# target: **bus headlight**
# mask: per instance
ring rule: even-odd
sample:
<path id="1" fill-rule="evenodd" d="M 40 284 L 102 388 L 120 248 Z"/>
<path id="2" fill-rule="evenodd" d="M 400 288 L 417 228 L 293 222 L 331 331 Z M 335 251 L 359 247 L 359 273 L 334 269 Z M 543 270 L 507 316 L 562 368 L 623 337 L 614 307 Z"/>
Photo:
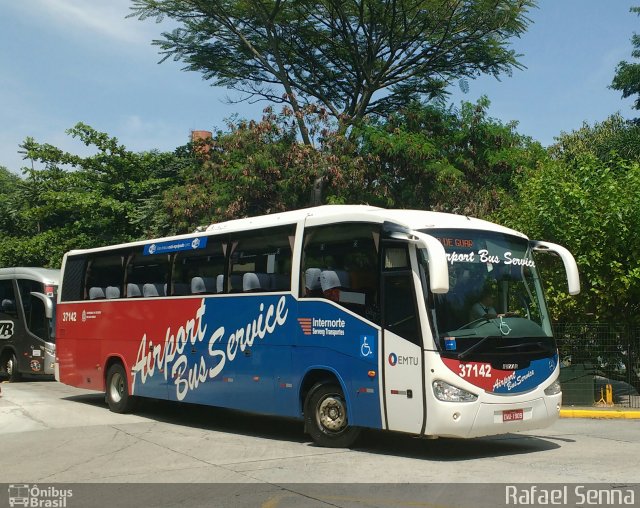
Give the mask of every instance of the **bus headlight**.
<path id="1" fill-rule="evenodd" d="M 477 400 L 477 395 L 449 384 L 439 380 L 432 383 L 434 393 L 437 399 L 448 402 L 472 402 Z"/>
<path id="2" fill-rule="evenodd" d="M 560 382 L 557 380 L 544 390 L 544 393 L 549 396 L 556 395 L 560 393 L 561 393 L 561 387 Z"/>

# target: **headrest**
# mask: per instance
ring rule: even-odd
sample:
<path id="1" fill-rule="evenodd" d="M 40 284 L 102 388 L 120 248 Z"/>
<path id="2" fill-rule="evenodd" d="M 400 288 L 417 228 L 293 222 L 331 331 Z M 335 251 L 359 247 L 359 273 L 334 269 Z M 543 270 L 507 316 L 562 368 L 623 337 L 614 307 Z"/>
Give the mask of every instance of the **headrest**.
<path id="1" fill-rule="evenodd" d="M 143 287 L 143 296 L 146 297 L 156 297 L 160 296 L 159 286 L 161 286 L 158 284 L 146 283 Z"/>
<path id="2" fill-rule="evenodd" d="M 321 289 L 321 274 L 322 272 L 320 268 L 308 268 L 305 272 L 305 287 L 310 290 L 317 290 Z"/>
<path id="3" fill-rule="evenodd" d="M 142 296 L 142 293 L 141 288 L 139 284 L 129 283 L 127 285 L 127 297 L 138 297 Z"/>
<path id="4" fill-rule="evenodd" d="M 204 280 L 202 277 L 193 277 L 191 281 L 191 293 L 194 294 L 206 293 L 206 288 Z"/>
<path id="5" fill-rule="evenodd" d="M 326 291 L 335 288 L 341 287 L 342 285 L 339 277 L 336 271 L 330 270 L 326 270 L 321 273 L 320 279 L 322 291 Z"/>
<path id="6" fill-rule="evenodd" d="M 243 291 L 268 290 L 270 286 L 270 280 L 268 274 L 264 273 L 254 273 L 250 272 L 243 275 Z"/>
<path id="7" fill-rule="evenodd" d="M 89 299 L 93 300 L 94 299 L 101 299 L 105 298 L 105 295 L 104 288 L 100 287 L 91 287 L 89 290 Z"/>
<path id="8" fill-rule="evenodd" d="M 119 298 L 120 296 L 120 288 L 115 286 L 108 286 L 105 291 L 106 298 L 109 299 Z"/>

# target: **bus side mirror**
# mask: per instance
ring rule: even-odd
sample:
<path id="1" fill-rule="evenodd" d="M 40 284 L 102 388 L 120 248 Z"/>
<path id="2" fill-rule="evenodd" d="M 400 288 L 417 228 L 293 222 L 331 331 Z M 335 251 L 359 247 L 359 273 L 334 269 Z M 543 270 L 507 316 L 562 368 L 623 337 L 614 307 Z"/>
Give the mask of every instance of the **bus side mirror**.
<path id="1" fill-rule="evenodd" d="M 51 298 L 42 293 L 34 292 L 29 293 L 43 302 L 45 311 L 45 317 L 50 320 L 53 318 L 53 303 Z"/>
<path id="2" fill-rule="evenodd" d="M 448 262 L 446 257 L 446 253 L 442 244 L 439 240 L 432 236 L 419 232 L 413 231 L 412 234 L 417 237 L 420 243 L 426 250 L 428 255 L 429 277 L 430 291 L 435 294 L 443 294 L 449 292 L 449 281 Z"/>
<path id="3" fill-rule="evenodd" d="M 429 283 L 431 292 L 437 294 L 447 293 L 449 290 L 449 281 L 448 264 L 444 248 L 440 241 L 434 237 L 417 231 L 403 232 L 405 231 L 395 231 L 388 234 L 389 238 L 404 240 L 418 245 L 419 248 L 423 248 L 427 251 L 429 272 Z"/>
<path id="4" fill-rule="evenodd" d="M 570 295 L 577 295 L 580 291 L 580 284 L 578 267 L 572 254 L 565 248 L 559 245 L 553 243 L 540 241 L 531 241 L 530 244 L 533 250 L 537 252 L 549 252 L 557 254 L 562 260 L 566 271 L 568 286 L 568 291 Z"/>

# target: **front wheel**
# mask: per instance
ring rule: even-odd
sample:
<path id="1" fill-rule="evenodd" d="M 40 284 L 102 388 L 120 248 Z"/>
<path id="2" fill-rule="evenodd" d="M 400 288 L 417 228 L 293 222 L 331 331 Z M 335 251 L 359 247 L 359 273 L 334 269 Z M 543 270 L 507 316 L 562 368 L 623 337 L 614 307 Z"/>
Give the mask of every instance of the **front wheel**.
<path id="1" fill-rule="evenodd" d="M 351 446 L 355 442 L 361 429 L 349 425 L 346 402 L 340 386 L 333 384 L 316 385 L 309 393 L 305 402 L 305 426 L 315 443 L 322 447 L 343 448 Z"/>
<path id="2" fill-rule="evenodd" d="M 121 364 L 118 363 L 111 366 L 107 372 L 106 395 L 106 400 L 111 411 L 117 413 L 127 413 L 133 410 L 135 403 L 135 398 L 129 394 L 128 386 L 128 382 L 125 370 Z"/>
<path id="3" fill-rule="evenodd" d="M 14 352 L 10 352 L 5 358 L 4 369 L 8 377 L 9 382 L 16 382 L 20 380 L 21 376 L 18 370 L 17 360 L 16 356 Z"/>

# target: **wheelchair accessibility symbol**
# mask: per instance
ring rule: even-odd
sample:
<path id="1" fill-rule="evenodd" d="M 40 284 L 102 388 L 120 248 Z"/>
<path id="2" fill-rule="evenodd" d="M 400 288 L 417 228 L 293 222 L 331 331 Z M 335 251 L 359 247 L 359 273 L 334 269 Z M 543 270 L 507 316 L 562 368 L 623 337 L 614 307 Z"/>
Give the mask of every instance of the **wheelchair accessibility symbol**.
<path id="1" fill-rule="evenodd" d="M 364 335 L 360 337 L 361 344 L 360 353 L 363 358 L 375 357 L 375 343 L 374 338 L 375 337 L 371 336 Z"/>

